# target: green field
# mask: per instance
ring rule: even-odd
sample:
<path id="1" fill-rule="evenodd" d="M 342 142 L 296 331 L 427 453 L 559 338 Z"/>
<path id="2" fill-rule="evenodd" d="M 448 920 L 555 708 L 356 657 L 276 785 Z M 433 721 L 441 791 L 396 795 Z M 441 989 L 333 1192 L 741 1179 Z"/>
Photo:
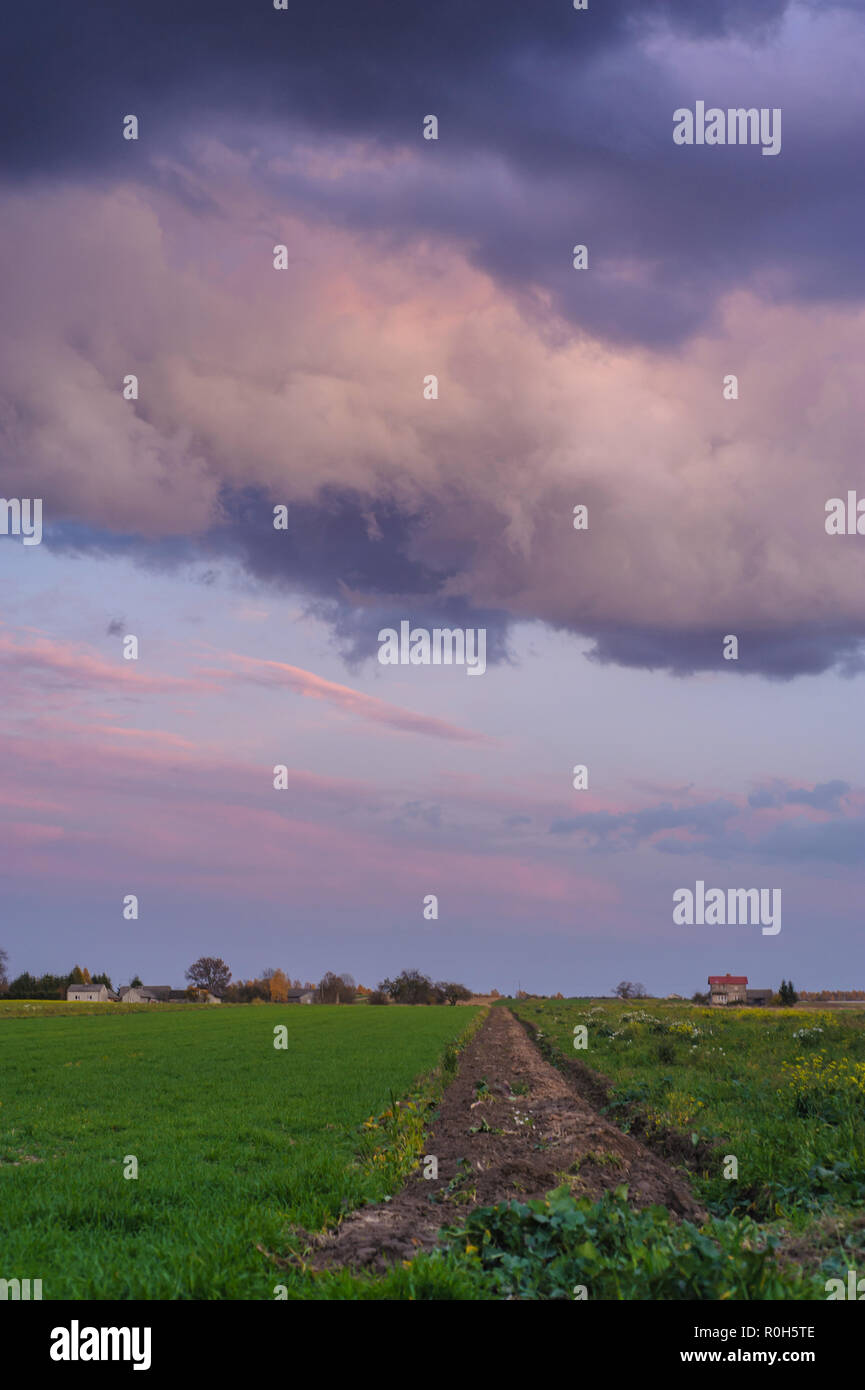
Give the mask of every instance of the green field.
<path id="1" fill-rule="evenodd" d="M 789 1233 L 812 1239 L 814 1262 L 821 1258 L 828 1273 L 865 1253 L 862 1206 L 865 1201 L 865 1012 L 705 1008 L 659 1001 L 524 1000 L 513 1011 L 540 1029 L 541 1043 L 563 1057 L 578 1059 L 614 1083 L 607 1114 L 622 1127 L 685 1138 L 680 1153 L 692 1145 L 691 1185 L 711 1212 L 721 1215 L 745 1215 Z M 574 1050 L 574 1026 L 588 1027 L 588 1049 Z M 736 1181 L 723 1176 L 725 1154 L 739 1160 Z"/>
<path id="2" fill-rule="evenodd" d="M 92 1002 L 57 1000 L 43 1000 L 9 999 L 0 999 L 0 1022 L 8 1019 L 70 1016 L 81 1017 L 92 1015 L 107 1017 L 135 1013 L 153 1012 L 155 1005 L 148 1003 L 127 1004 L 108 1002 Z M 159 1011 L 199 1009 L 214 1007 L 206 1004 L 173 1003 L 159 1005 Z"/>
<path id="3" fill-rule="evenodd" d="M 399 1132 L 362 1129 L 437 1065 L 479 1014 L 475 1008 L 382 1008 L 270 1006 L 137 1006 L 105 1013 L 106 1006 L 35 1006 L 33 1018 L 11 1003 L 0 1012 L 0 1228 L 4 1277 L 42 1278 L 44 1298 L 270 1299 L 277 1281 L 299 1277 L 280 1275 L 255 1246 L 284 1251 L 292 1225 L 316 1231 L 348 1208 L 390 1192 L 413 1157 L 412 1134 L 419 1134 L 423 1118 L 408 1110 Z M 287 1050 L 274 1049 L 274 1026 L 288 1028 Z M 125 1156 L 138 1158 L 138 1179 L 123 1178 Z"/>
<path id="4" fill-rule="evenodd" d="M 390 1195 L 417 1161 L 442 1083 L 455 1071 L 458 1044 L 484 1017 L 482 1009 L 261 1006 L 0 1004 L 0 1277 L 42 1279 L 44 1299 L 273 1299 L 280 1284 L 292 1299 L 567 1299 L 581 1282 L 599 1299 L 821 1298 L 824 1280 L 865 1260 L 865 1013 L 711 1009 L 654 1001 L 527 1000 L 509 1006 L 536 1027 L 539 1046 L 559 1065 L 575 1058 L 613 1083 L 605 1111 L 615 1122 L 659 1144 L 673 1165 L 687 1164 L 692 1185 L 713 1217 L 700 1232 L 661 1209 L 633 1210 L 623 1189 L 596 1203 L 571 1194 L 566 1173 L 552 1199 L 471 1211 L 438 1248 L 377 1277 L 337 1271 L 315 1274 L 289 1256 L 346 1210 Z M 740 1168 L 735 1182 L 722 1177 L 724 1157 L 733 1154 Z M 588 1028 L 588 1049 L 573 1049 L 574 1027 Z M 287 1029 L 287 1048 L 274 1048 L 274 1027 Z M 138 1159 L 138 1178 L 124 1178 L 128 1155 Z"/>

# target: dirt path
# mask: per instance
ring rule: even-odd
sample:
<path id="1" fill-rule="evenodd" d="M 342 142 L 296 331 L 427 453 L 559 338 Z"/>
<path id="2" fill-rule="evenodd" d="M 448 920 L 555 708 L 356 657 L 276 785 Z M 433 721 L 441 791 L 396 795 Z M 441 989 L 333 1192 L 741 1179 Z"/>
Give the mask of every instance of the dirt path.
<path id="1" fill-rule="evenodd" d="M 575 1194 L 597 1197 L 605 1190 L 627 1182 L 631 1204 L 640 1207 L 656 1203 L 698 1222 L 706 1217 L 682 1176 L 632 1137 L 621 1132 L 594 1109 L 587 1093 L 580 1094 L 578 1081 L 568 1080 L 547 1062 L 510 1011 L 497 1006 L 462 1055 L 458 1075 L 445 1093 L 426 1151 L 438 1159 L 438 1178 L 426 1180 L 418 1171 L 388 1203 L 362 1209 L 346 1217 L 335 1234 L 320 1242 L 309 1262 L 318 1267 L 345 1265 L 381 1269 L 434 1244 L 440 1227 L 458 1222 L 473 1206 L 541 1196 L 568 1180 Z"/>

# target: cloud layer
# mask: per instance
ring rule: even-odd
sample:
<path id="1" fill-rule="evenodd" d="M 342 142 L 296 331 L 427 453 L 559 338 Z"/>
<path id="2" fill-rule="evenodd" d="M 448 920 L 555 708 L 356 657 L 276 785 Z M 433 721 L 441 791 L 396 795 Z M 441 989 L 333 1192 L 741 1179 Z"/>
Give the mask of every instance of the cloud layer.
<path id="1" fill-rule="evenodd" d="M 6 198 L 4 229 L 8 335 L 3 350 L 4 494 L 43 496 L 46 544 L 124 551 L 163 566 L 201 555 L 241 563 L 256 579 L 307 593 L 356 656 L 375 655 L 375 631 L 404 617 L 422 625 L 483 619 L 503 652 L 508 622 L 530 618 L 593 638 L 599 660 L 682 671 L 720 668 L 723 636 L 740 638 L 739 670 L 779 675 L 860 668 L 865 608 L 856 538 L 825 535 L 824 505 L 860 480 L 862 309 L 770 304 L 744 290 L 723 301 L 719 331 L 676 349 L 610 348 L 587 336 L 553 337 L 456 250 L 416 241 L 391 245 L 325 224 L 303 223 L 263 199 L 248 171 L 223 149 L 212 148 L 210 177 L 220 212 L 203 217 L 170 195 L 142 187 L 27 189 Z M 271 247 L 278 236 L 292 250 L 289 270 L 273 271 Z M 121 382 L 133 370 L 140 380 L 139 401 L 122 400 Z M 722 380 L 735 369 L 740 399 L 723 399 Z M 288 531 L 273 530 L 274 505 L 289 507 Z M 575 504 L 589 507 L 589 530 L 572 528 Z M 438 376 L 439 400 L 424 400 L 423 381 Z"/>

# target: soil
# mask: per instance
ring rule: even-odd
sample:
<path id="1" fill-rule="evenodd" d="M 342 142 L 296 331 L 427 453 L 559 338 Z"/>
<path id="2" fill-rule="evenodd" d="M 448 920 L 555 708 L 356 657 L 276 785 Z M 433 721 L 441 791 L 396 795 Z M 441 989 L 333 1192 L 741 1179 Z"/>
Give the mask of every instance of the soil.
<path id="1" fill-rule="evenodd" d="M 313 1267 L 348 1266 L 380 1271 L 435 1244 L 440 1227 L 458 1223 L 472 1208 L 511 1200 L 536 1198 L 567 1181 L 575 1195 L 597 1198 L 606 1190 L 627 1183 L 630 1202 L 636 1207 L 659 1204 L 675 1215 L 701 1223 L 706 1217 L 683 1176 L 631 1135 L 625 1134 L 597 1112 L 600 1096 L 596 1079 L 574 1070 L 564 1075 L 545 1060 L 520 1023 L 505 1007 L 496 1007 L 461 1056 L 458 1075 L 445 1092 L 425 1149 L 439 1161 L 437 1178 L 424 1179 L 421 1167 L 389 1201 L 347 1214 L 335 1232 L 315 1238 L 306 1262 Z"/>
<path id="2" fill-rule="evenodd" d="M 690 1134 L 649 1123 L 645 1114 L 637 1104 L 627 1106 L 621 1117 L 627 1120 L 628 1131 L 632 1136 L 676 1165 L 698 1173 L 708 1170 L 714 1163 L 717 1167 L 717 1154 L 722 1141 L 718 1139 L 702 1139 L 694 1146 Z M 578 1094 L 589 1100 L 596 1109 L 603 1110 L 611 1099 L 614 1084 L 612 1080 L 601 1073 L 592 1069 L 582 1060 L 556 1053 L 556 1068 L 567 1077 Z M 531 1038 L 536 1038 L 537 1026 L 529 1020 L 521 1020 L 523 1026 Z"/>

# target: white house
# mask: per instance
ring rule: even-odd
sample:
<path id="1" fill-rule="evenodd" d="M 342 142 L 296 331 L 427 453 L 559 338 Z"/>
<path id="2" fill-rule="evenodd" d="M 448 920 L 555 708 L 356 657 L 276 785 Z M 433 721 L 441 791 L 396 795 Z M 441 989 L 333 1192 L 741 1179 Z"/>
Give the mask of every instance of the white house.
<path id="1" fill-rule="evenodd" d="M 135 987 L 121 987 L 120 992 L 120 1002 L 127 1003 L 158 1002 L 157 996 L 151 994 L 143 988 Z"/>
<path id="2" fill-rule="evenodd" d="M 189 1002 L 186 990 L 173 990 L 167 986 L 145 986 L 135 987 L 128 986 L 120 988 L 120 998 L 123 1003 L 182 1003 Z M 199 997 L 200 1001 L 212 1004 L 218 1004 L 222 1001 L 208 991 L 203 991 Z"/>
<path id="3" fill-rule="evenodd" d="M 110 1002 L 116 1000 L 117 996 L 107 988 L 103 982 L 98 984 L 72 984 L 67 989 L 67 1001 L 90 1002 Z"/>

